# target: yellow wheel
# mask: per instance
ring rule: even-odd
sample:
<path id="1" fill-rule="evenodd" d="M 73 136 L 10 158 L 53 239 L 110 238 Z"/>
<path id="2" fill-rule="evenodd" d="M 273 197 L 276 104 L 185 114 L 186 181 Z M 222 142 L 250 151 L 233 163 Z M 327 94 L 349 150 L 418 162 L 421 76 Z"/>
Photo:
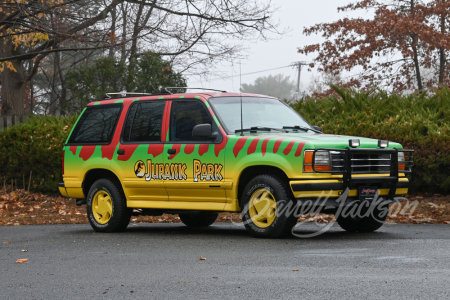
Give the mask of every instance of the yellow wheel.
<path id="1" fill-rule="evenodd" d="M 276 217 L 276 212 L 277 206 L 275 198 L 269 190 L 263 188 L 255 191 L 252 195 L 250 199 L 249 206 L 249 212 L 251 219 L 255 225 L 261 228 L 265 228 L 271 225 L 274 221 Z"/>
<path id="2" fill-rule="evenodd" d="M 99 190 L 94 196 L 92 202 L 92 211 L 94 216 L 96 220 L 99 224 L 106 224 L 111 219 L 113 212 L 113 204 L 112 200 L 110 196 L 106 191 L 102 190 Z"/>
<path id="3" fill-rule="evenodd" d="M 244 225 L 249 233 L 255 237 L 264 238 L 280 238 L 289 235 L 297 221 L 296 212 L 296 204 L 291 192 L 286 178 L 272 174 L 263 174 L 253 177 L 247 184 L 242 193 L 240 201 L 240 205 L 242 209 L 241 214 Z"/>
<path id="4" fill-rule="evenodd" d="M 120 183 L 107 179 L 99 179 L 93 183 L 89 190 L 86 202 L 87 217 L 93 229 L 99 232 L 117 232 L 125 230 L 129 223 L 131 215 L 132 209 L 127 207 L 126 199 L 121 188 Z"/>

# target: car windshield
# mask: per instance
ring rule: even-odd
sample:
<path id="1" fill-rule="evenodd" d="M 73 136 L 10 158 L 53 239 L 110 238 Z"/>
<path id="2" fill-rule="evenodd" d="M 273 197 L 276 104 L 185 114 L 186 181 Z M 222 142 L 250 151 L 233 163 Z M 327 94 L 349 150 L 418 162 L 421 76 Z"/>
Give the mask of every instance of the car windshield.
<path id="1" fill-rule="evenodd" d="M 307 121 L 302 118 L 297 112 L 287 105 L 276 99 L 271 98 L 253 97 L 242 97 L 242 106 L 243 128 L 262 127 L 282 129 L 284 127 L 300 126 L 301 127 L 311 128 Z M 208 101 L 213 107 L 215 111 L 223 122 L 226 130 L 230 133 L 235 133 L 235 131 L 241 129 L 241 107 L 240 105 L 241 97 L 219 97 L 215 98 L 210 98 Z"/>

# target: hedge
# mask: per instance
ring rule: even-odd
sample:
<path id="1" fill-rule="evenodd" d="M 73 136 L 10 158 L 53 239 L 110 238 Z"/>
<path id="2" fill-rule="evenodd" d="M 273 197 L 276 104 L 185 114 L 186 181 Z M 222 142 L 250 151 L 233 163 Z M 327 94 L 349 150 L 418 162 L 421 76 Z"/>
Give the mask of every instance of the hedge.
<path id="1" fill-rule="evenodd" d="M 313 125 L 319 125 L 325 133 L 368 137 L 399 142 L 406 148 L 415 149 L 413 172 L 411 176 L 411 192 L 450 193 L 450 89 L 444 88 L 431 94 L 415 94 L 406 96 L 390 95 L 382 91 L 373 91 L 364 93 L 333 87 L 339 95 L 320 100 L 310 99 L 291 105 Z M 24 186 L 23 177 L 27 188 L 30 172 L 32 170 L 32 179 L 31 190 L 50 193 L 57 192 L 57 183 L 61 181 L 61 169 L 62 147 L 77 117 L 63 118 L 49 116 L 43 117 L 34 116 L 27 122 L 0 132 L 0 175 L 1 185 L 5 181 L 17 180 L 18 187 Z"/>
<path id="2" fill-rule="evenodd" d="M 62 149 L 65 141 L 77 117 L 63 118 L 52 116 L 33 116 L 25 123 L 19 124 L 0 132 L 0 182 L 3 187 L 4 182 L 11 184 L 11 180 L 20 188 L 26 187 L 27 190 L 30 178 L 30 173 L 32 170 L 30 190 L 48 193 L 53 193 L 58 192 L 57 184 L 62 181 Z"/>

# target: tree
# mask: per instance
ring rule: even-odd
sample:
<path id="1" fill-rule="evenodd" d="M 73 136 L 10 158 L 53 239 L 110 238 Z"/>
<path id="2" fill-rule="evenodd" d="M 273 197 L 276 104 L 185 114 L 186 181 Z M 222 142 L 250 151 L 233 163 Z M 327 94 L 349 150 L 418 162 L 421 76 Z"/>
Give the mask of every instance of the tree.
<path id="1" fill-rule="evenodd" d="M 73 111 L 81 110 L 87 103 L 101 99 L 104 94 L 110 92 L 119 92 L 124 91 L 146 93 L 158 93 L 161 86 L 186 86 L 186 80 L 181 74 L 174 71 L 170 61 L 163 60 L 160 56 L 150 52 L 144 52 L 140 57 L 135 60 L 132 68 L 128 67 L 125 63 L 115 58 L 107 57 L 100 58 L 91 66 L 81 66 L 69 72 L 67 76 L 67 85 L 70 92 L 75 96 L 77 100 L 74 104 Z"/>
<path id="2" fill-rule="evenodd" d="M 446 63 L 446 54 L 450 49 L 450 37 L 446 31 L 449 25 L 447 17 L 450 11 L 450 2 L 442 0 L 435 0 L 426 4 L 418 0 L 361 0 L 353 4 L 338 8 L 338 11 L 367 10 L 374 10 L 373 18 L 368 19 L 358 18 L 351 19 L 346 18 L 330 23 L 317 24 L 304 30 L 305 34 L 321 33 L 326 41 L 320 44 L 309 45 L 299 48 L 299 52 L 305 54 L 318 52 L 314 62 L 319 65 L 319 71 L 324 71 L 336 75 L 345 70 L 349 71 L 361 66 L 362 71 L 358 76 L 349 80 L 355 84 L 360 84 L 363 88 L 379 86 L 391 87 L 393 91 L 402 91 L 408 89 L 417 89 L 423 92 L 424 86 L 420 68 L 430 68 L 434 65 L 438 71 L 440 83 L 448 83 L 448 73 Z M 437 82 L 426 82 L 426 86 L 437 85 Z"/>
<path id="3" fill-rule="evenodd" d="M 246 93 L 251 93 L 267 95 L 271 96 L 276 97 L 283 100 L 291 100 L 293 96 L 293 92 L 295 91 L 295 84 L 291 81 L 289 76 L 285 76 L 281 74 L 258 77 L 253 84 L 248 84 L 242 83 L 240 91 Z"/>
<path id="4" fill-rule="evenodd" d="M 30 0 L 0 0 L 0 60 L 3 70 L 1 74 L 3 114 L 24 114 L 23 103 L 27 84 L 39 70 L 40 64 L 50 53 L 102 49 L 115 56 L 111 48 L 119 49 L 120 61 L 128 61 L 129 68 L 133 69 L 133 65 L 144 49 L 149 50 L 156 54 L 170 57 L 171 63 L 182 71 L 191 70 L 196 67 L 208 65 L 217 60 L 232 59 L 239 55 L 242 45 L 236 40 L 247 41 L 260 38 L 264 39 L 267 32 L 278 32 L 275 25 L 269 17 L 273 11 L 269 0 L 220 0 L 192 1 L 178 0 L 161 2 L 154 0 L 109 0 L 103 1 L 51 0 L 34 1 Z M 30 68 L 23 68 L 28 63 Z M 234 42 L 228 42 L 232 38 Z"/>

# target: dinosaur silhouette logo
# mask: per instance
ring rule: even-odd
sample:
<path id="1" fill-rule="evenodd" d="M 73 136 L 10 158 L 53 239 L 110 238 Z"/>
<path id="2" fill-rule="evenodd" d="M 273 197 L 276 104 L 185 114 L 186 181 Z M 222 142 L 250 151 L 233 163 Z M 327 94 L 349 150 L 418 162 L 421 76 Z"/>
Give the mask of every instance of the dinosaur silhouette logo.
<path id="1" fill-rule="evenodd" d="M 137 161 L 134 168 L 135 169 L 135 173 L 138 178 L 140 178 L 144 177 L 145 173 L 145 166 L 144 162 L 140 161 Z"/>

